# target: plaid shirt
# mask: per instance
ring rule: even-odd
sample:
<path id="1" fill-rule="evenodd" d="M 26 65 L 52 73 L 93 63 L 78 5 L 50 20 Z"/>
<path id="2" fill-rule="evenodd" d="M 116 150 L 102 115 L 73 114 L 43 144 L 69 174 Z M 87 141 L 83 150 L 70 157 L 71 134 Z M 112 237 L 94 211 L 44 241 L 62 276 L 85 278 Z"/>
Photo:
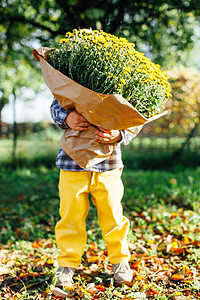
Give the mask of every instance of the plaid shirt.
<path id="1" fill-rule="evenodd" d="M 61 169 L 71 171 L 92 171 L 99 172 L 110 171 L 110 170 L 123 167 L 123 164 L 121 156 L 121 144 L 127 145 L 130 141 L 133 138 L 138 134 L 134 134 L 127 131 L 121 130 L 122 139 L 118 144 L 116 148 L 115 148 L 110 156 L 102 162 L 88 168 L 82 168 L 69 156 L 61 149 L 59 151 L 56 161 L 56 166 Z M 72 111 L 70 110 L 65 110 L 55 98 L 54 99 L 51 106 L 51 114 L 55 124 L 59 128 L 64 130 L 68 128 L 68 126 L 65 121 L 66 116 Z"/>

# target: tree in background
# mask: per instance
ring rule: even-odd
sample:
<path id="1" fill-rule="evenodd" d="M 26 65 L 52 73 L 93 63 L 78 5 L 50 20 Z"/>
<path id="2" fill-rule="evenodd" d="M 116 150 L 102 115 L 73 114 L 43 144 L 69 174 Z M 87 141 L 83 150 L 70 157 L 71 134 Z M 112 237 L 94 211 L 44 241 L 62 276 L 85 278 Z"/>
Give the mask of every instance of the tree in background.
<path id="1" fill-rule="evenodd" d="M 12 98 L 13 102 L 13 161 L 14 167 L 16 164 L 16 158 L 17 138 L 18 134 L 16 118 L 16 101 L 18 97 L 28 100 L 28 98 L 24 92 L 24 88 L 33 85 L 35 91 L 39 91 L 41 79 L 41 75 L 23 60 L 12 61 L 14 63 L 1 63 L 0 66 L 1 71 L 0 84 L 0 134 L 1 132 L 1 112 L 5 104 Z"/>
<path id="2" fill-rule="evenodd" d="M 157 133 L 165 133 L 168 131 L 173 135 L 185 136 L 185 135 L 197 130 L 200 120 L 200 72 L 195 69 L 181 66 L 182 67 L 174 68 L 172 70 L 167 72 L 171 84 L 172 92 L 172 97 L 168 101 L 166 107 L 168 111 L 168 115 L 164 118 L 160 120 L 157 126 Z"/>
<path id="3" fill-rule="evenodd" d="M 183 67 L 175 68 L 168 72 L 171 84 L 172 90 L 172 97 L 168 103 L 170 116 L 169 114 L 170 122 L 169 127 L 173 129 L 175 127 L 179 128 L 179 134 L 184 134 L 185 132 L 189 132 L 198 126 L 200 119 L 200 72 L 192 68 L 187 68 Z"/>
<path id="4" fill-rule="evenodd" d="M 94 1 L 90 0 L 86 1 L 68 0 L 64 1 L 60 0 L 0 0 L 0 17 L 2 44 L 4 50 L 11 49 L 21 51 L 24 46 L 34 47 L 33 42 L 46 46 L 54 46 L 54 40 L 58 35 L 63 36 L 67 31 L 81 27 L 96 29 L 102 29 L 107 32 L 125 37 L 130 41 L 134 41 L 138 45 L 143 46 L 144 51 L 151 51 L 154 59 L 160 62 L 173 59 L 180 59 L 183 50 L 187 47 L 192 45 L 192 39 L 194 31 L 194 23 L 199 20 L 200 4 L 199 0 L 169 1 L 155 0 L 149 1 L 111 0 L 107 1 L 99 0 Z"/>
<path id="5" fill-rule="evenodd" d="M 192 137 L 196 136 L 199 127 L 200 119 L 200 72 L 192 68 L 186 68 L 182 67 L 178 69 L 173 69 L 169 72 L 168 72 L 171 80 L 172 90 L 172 94 L 173 98 L 169 101 L 169 108 L 170 116 L 168 121 L 171 128 L 179 128 L 179 133 L 182 135 L 187 136 L 184 142 L 180 148 L 176 150 L 173 156 L 175 159 L 189 143 Z"/>
<path id="6" fill-rule="evenodd" d="M 167 71 L 171 85 L 172 91 L 172 97 L 168 101 L 166 105 L 166 109 L 168 110 L 168 115 L 158 121 L 154 124 L 149 125 L 145 130 L 148 132 L 151 131 L 155 132 L 159 135 L 177 136 L 181 136 L 186 137 L 181 147 L 174 152 L 174 157 L 178 156 L 182 151 L 189 143 L 192 137 L 196 136 L 198 132 L 200 121 L 200 72 L 193 68 L 185 67 L 182 66 L 173 68 L 171 71 Z"/>

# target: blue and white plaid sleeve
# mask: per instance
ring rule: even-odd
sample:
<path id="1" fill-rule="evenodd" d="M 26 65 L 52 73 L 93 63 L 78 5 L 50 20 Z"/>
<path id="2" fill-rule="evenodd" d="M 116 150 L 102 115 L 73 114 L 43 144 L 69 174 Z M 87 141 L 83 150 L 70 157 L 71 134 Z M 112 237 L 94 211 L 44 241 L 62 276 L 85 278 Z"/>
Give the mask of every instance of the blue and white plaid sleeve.
<path id="1" fill-rule="evenodd" d="M 67 116 L 72 110 L 65 110 L 58 101 L 54 98 L 53 102 L 52 103 L 50 109 L 51 111 L 51 115 L 54 121 L 55 125 L 61 129 L 65 129 L 69 128 L 65 121 L 65 120 Z"/>

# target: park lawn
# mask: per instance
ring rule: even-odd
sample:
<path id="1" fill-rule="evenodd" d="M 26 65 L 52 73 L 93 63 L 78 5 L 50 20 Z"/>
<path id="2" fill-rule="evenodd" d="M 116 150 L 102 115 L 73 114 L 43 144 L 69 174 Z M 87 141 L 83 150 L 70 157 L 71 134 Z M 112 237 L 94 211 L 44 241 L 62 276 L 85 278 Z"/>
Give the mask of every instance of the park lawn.
<path id="1" fill-rule="evenodd" d="M 149 171 L 125 169 L 122 176 L 125 188 L 125 192 L 123 200 L 124 214 L 129 217 L 131 226 L 129 234 L 129 244 L 131 252 L 130 265 L 134 273 L 134 279 L 132 284 L 125 284 L 120 287 L 114 285 L 112 279 L 111 266 L 108 261 L 106 249 L 97 220 L 96 210 L 92 203 L 87 220 L 88 240 L 83 257 L 82 263 L 76 273 L 74 289 L 65 292 L 70 294 L 68 299 L 157 299 L 161 300 L 170 299 L 200 299 L 199 271 L 200 257 L 200 186 L 199 182 L 200 174 L 200 168 L 186 169 L 172 171 L 156 170 Z M 1 245 L 0 258 L 0 299 L 57 299 L 52 295 L 50 287 L 53 274 L 56 268 L 56 256 L 58 252 L 54 235 L 54 227 L 59 217 L 58 209 L 59 203 L 57 187 L 58 181 L 58 169 L 42 166 L 37 168 L 22 168 L 15 170 L 8 168 L 2 168 L 0 174 L 0 241 Z"/>
<path id="2" fill-rule="evenodd" d="M 133 170 L 137 169 L 150 170 L 161 169 L 166 170 L 192 168 L 195 168 L 200 165 L 200 137 L 196 137 L 192 139 L 187 147 L 175 159 L 173 155 L 181 146 L 184 143 L 185 139 L 181 137 L 164 138 L 139 137 L 132 140 L 128 146 L 123 146 L 123 159 L 125 168 Z M 48 130 L 30 134 L 24 137 L 18 137 L 16 153 L 17 158 L 16 165 L 18 167 L 26 167 L 31 168 L 32 166 L 36 167 L 45 166 L 51 169 L 54 165 L 55 161 L 60 145 L 60 141 L 62 134 L 61 130 L 49 128 Z M 10 139 L 0 139 L 0 167 L 13 167 L 13 141 Z"/>

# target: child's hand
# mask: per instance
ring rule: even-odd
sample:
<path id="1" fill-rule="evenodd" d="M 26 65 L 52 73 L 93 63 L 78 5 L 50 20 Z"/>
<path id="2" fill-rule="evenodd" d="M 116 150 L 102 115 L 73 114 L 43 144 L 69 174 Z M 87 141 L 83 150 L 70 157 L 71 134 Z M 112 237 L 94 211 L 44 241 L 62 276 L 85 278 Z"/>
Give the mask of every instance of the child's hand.
<path id="1" fill-rule="evenodd" d="M 95 138 L 96 138 L 98 142 L 103 143 L 112 143 L 120 141 L 122 137 L 121 134 L 122 133 L 118 130 L 108 130 L 101 127 L 98 127 L 99 131 L 98 129 L 95 133 Z"/>
<path id="2" fill-rule="evenodd" d="M 73 111 L 69 113 L 65 120 L 65 121 L 70 128 L 77 131 L 83 131 L 87 130 L 87 129 L 90 124 L 84 117 L 75 110 L 73 110 Z"/>

